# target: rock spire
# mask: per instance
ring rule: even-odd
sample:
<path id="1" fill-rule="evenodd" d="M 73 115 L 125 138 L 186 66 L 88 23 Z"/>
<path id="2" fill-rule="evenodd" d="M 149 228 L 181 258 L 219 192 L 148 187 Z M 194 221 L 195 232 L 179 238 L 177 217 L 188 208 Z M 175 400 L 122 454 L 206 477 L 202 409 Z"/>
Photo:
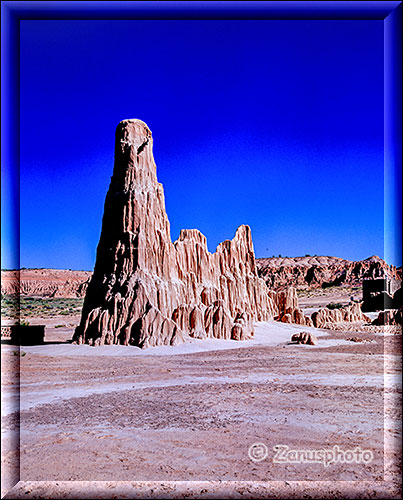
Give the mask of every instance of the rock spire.
<path id="1" fill-rule="evenodd" d="M 92 345 L 113 344 L 133 345 L 141 347 L 177 344 L 188 336 L 198 338 L 245 339 L 253 335 L 253 320 L 262 321 L 271 319 L 278 313 L 276 304 L 270 296 L 265 283 L 257 274 L 250 227 L 244 225 L 238 228 L 234 238 L 221 243 L 212 255 L 208 250 L 205 236 L 195 229 L 182 230 L 177 241 L 171 242 L 168 218 L 166 214 L 163 187 L 158 183 L 152 149 L 152 135 L 146 124 L 139 120 L 124 120 L 117 126 L 115 144 L 115 160 L 113 174 L 105 202 L 101 233 L 94 272 L 86 293 L 80 325 L 76 329 L 73 341 Z"/>

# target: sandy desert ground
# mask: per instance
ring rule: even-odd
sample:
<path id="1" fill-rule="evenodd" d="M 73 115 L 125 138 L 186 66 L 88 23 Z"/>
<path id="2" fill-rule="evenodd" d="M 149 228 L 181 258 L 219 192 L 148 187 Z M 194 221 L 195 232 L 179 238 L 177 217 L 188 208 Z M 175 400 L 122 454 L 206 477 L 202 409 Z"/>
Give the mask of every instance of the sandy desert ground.
<path id="1" fill-rule="evenodd" d="M 221 497 L 248 498 L 265 497 L 284 498 L 396 498 L 400 490 L 400 461 L 401 335 L 394 330 L 384 335 L 355 325 L 355 332 L 320 330 L 271 322 L 256 324 L 255 339 L 248 341 L 198 341 L 175 347 L 159 347 L 143 350 L 134 347 L 116 346 L 93 347 L 72 345 L 68 342 L 79 317 L 31 318 L 30 323 L 47 323 L 45 345 L 18 348 L 2 344 L 3 378 L 3 493 L 6 498 L 110 498 L 214 498 Z M 330 450 L 336 445 L 343 451 L 359 448 L 372 451 L 373 459 L 368 463 L 275 463 L 275 445 L 286 445 L 292 450 Z M 312 329 L 319 338 L 316 346 L 289 344 L 291 334 Z M 256 443 L 263 443 L 268 456 L 260 461 L 251 460 L 257 448 L 249 449 Z M 20 483 L 12 489 L 15 466 L 20 460 Z M 317 304 L 312 300 L 304 303 L 305 308 L 314 309 Z M 12 449 L 19 435 L 19 450 Z M 18 424 L 18 404 L 22 410 Z"/>

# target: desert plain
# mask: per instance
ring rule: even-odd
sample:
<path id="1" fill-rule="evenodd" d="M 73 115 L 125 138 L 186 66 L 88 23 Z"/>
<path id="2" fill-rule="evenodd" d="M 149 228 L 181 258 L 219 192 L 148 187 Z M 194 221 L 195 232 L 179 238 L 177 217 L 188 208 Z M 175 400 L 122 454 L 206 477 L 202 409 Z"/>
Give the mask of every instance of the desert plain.
<path id="1" fill-rule="evenodd" d="M 401 328 L 388 326 L 380 327 L 356 324 L 333 330 L 270 322 L 255 323 L 254 339 L 242 341 L 209 339 L 173 346 L 152 347 L 144 350 L 131 346 L 104 346 L 72 345 L 70 341 L 80 317 L 76 312 L 71 315 L 29 317 L 30 324 L 46 324 L 45 344 L 36 346 L 2 345 L 3 405 L 3 488 L 7 498 L 30 498 L 30 492 L 38 492 L 38 485 L 46 490 L 47 498 L 74 498 L 74 489 L 86 481 L 100 481 L 98 490 L 88 489 L 87 496 L 116 493 L 118 498 L 165 496 L 183 498 L 190 495 L 211 498 L 230 495 L 235 498 L 276 496 L 300 498 L 304 491 L 312 498 L 333 498 L 367 494 L 375 498 L 395 498 L 400 486 L 400 468 Z M 332 449 L 336 445 L 343 450 L 371 450 L 374 459 L 369 463 L 274 463 L 276 445 L 286 445 L 292 450 Z M 352 290 L 334 289 L 314 292 L 300 298 L 299 304 L 308 314 L 324 302 L 347 302 Z M 291 334 L 302 331 L 315 331 L 318 341 L 315 346 L 290 344 Z M 267 447 L 267 457 L 259 461 L 251 460 L 249 449 L 258 442 Z M 21 482 L 11 490 L 12 481 L 19 462 Z M 134 489 L 126 490 L 128 482 L 133 482 Z"/>

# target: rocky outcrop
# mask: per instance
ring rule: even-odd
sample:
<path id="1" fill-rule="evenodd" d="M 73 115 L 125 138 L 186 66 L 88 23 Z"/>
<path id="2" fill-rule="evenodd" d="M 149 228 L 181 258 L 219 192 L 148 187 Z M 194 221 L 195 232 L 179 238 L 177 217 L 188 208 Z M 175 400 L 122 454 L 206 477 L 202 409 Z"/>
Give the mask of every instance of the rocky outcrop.
<path id="1" fill-rule="evenodd" d="M 1 293 L 7 295 L 13 295 L 47 297 L 60 297 L 67 298 L 84 297 L 92 273 L 87 271 L 77 271 L 50 269 L 22 269 L 19 271 L 15 270 L 5 271 L 1 271 Z"/>
<path id="2" fill-rule="evenodd" d="M 317 343 L 317 338 L 314 334 L 307 332 L 302 332 L 292 335 L 291 340 L 291 342 L 299 344 L 316 345 Z"/>
<path id="3" fill-rule="evenodd" d="M 402 325 L 403 310 L 401 306 L 399 309 L 392 309 L 381 311 L 376 319 L 372 321 L 372 325 Z"/>
<path id="4" fill-rule="evenodd" d="M 286 258 L 278 257 L 255 259 L 259 276 L 263 278 L 270 289 L 278 291 L 289 287 L 322 288 L 341 285 L 352 286 L 361 286 L 363 280 L 387 277 L 392 280 L 401 281 L 401 268 L 390 266 L 376 255 L 361 261 L 350 261 L 336 257 L 318 256 Z"/>
<path id="5" fill-rule="evenodd" d="M 360 303 L 355 303 L 336 309 L 322 308 L 312 314 L 311 317 L 314 327 L 319 328 L 331 328 L 333 324 L 348 322 L 363 322 L 370 323 L 371 319 L 362 312 Z"/>
<path id="6" fill-rule="evenodd" d="M 304 315 L 302 311 L 298 306 L 298 300 L 295 288 L 291 287 L 286 290 L 277 292 L 269 291 L 269 296 L 273 302 L 275 310 L 275 320 L 284 323 L 292 323 L 309 326 L 313 326 L 311 318 Z"/>
<path id="7" fill-rule="evenodd" d="M 253 320 L 263 321 L 274 317 L 275 308 L 264 281 L 258 277 L 256 267 L 250 228 L 246 226 L 239 226 L 233 239 L 224 241 L 212 255 L 208 250 L 205 237 L 196 229 L 182 230 L 177 241 L 171 242 L 162 184 L 158 183 L 152 149 L 152 135 L 146 124 L 138 120 L 125 120 L 119 124 L 116 131 L 114 171 L 106 198 L 101 233 L 94 272 L 86 293 L 80 324 L 72 339 L 78 343 L 135 345 L 141 347 L 175 344 L 187 337 L 204 338 L 209 337 L 242 340 L 253 335 Z"/>

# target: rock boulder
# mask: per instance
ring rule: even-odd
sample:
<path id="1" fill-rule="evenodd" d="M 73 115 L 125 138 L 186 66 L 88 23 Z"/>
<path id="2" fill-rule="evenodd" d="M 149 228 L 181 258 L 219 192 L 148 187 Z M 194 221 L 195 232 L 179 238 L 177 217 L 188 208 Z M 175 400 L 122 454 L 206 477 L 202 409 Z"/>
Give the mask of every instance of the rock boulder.
<path id="1" fill-rule="evenodd" d="M 291 336 L 291 342 L 297 343 L 299 344 L 316 345 L 317 343 L 317 338 L 314 334 L 307 332 L 301 332 Z"/>

